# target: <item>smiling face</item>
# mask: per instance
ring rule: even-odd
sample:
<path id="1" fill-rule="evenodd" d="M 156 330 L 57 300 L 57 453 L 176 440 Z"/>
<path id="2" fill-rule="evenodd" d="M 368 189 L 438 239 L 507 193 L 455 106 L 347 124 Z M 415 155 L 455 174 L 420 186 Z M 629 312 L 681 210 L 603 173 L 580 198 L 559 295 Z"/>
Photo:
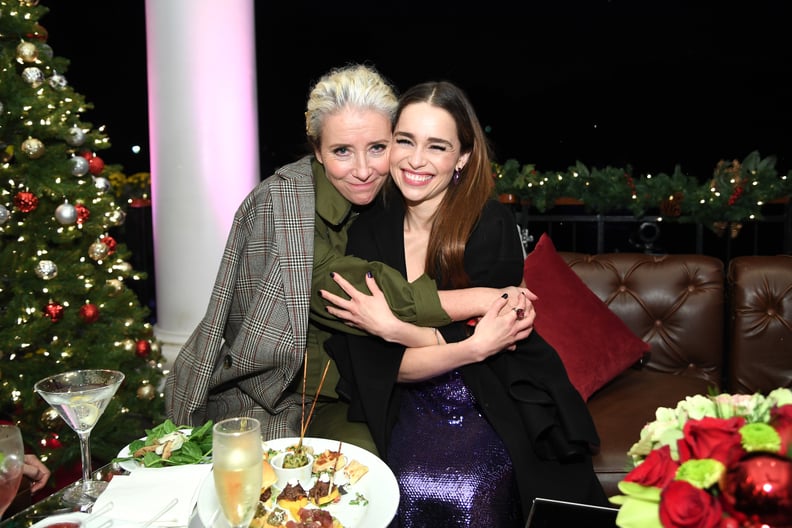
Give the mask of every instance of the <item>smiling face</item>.
<path id="1" fill-rule="evenodd" d="M 439 202 L 450 184 L 455 169 L 462 169 L 469 155 L 460 151 L 460 144 L 455 121 L 447 111 L 424 102 L 407 105 L 402 111 L 394 129 L 393 142 L 390 155 L 390 171 L 395 183 L 408 203 L 430 200 Z"/>
<path id="2" fill-rule="evenodd" d="M 388 175 L 388 156 L 391 143 L 391 125 L 389 117 L 381 112 L 370 110 L 355 110 L 347 108 L 327 117 L 323 125 L 321 147 L 315 150 L 316 157 L 323 164 L 327 177 L 336 189 L 351 203 L 357 205 L 364 205 L 373 201 L 385 182 Z"/>

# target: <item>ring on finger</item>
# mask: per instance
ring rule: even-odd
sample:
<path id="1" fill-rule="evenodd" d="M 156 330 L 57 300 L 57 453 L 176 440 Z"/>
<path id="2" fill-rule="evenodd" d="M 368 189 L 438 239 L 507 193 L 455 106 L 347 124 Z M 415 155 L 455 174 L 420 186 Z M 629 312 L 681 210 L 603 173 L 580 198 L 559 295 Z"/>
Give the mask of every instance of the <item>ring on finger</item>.
<path id="1" fill-rule="evenodd" d="M 518 320 L 522 320 L 524 318 L 525 312 L 523 308 L 512 308 L 516 315 L 516 319 Z"/>

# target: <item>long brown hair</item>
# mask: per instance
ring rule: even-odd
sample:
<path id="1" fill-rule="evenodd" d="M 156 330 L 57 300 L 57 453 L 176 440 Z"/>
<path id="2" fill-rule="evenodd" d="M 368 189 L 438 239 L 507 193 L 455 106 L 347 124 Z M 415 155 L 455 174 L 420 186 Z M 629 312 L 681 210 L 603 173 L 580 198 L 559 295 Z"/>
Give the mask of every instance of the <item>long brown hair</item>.
<path id="1" fill-rule="evenodd" d="M 464 267 L 464 252 L 466 244 L 479 218 L 485 204 L 493 195 L 494 184 L 490 159 L 490 146 L 470 101 L 465 92 L 449 81 L 419 83 L 407 90 L 400 99 L 396 115 L 396 122 L 404 108 L 412 104 L 424 102 L 447 111 L 455 121 L 462 153 L 470 153 L 468 160 L 461 171 L 457 183 L 451 182 L 441 204 L 436 212 L 428 244 L 425 270 L 430 277 L 438 279 L 442 288 L 464 288 L 471 284 Z"/>

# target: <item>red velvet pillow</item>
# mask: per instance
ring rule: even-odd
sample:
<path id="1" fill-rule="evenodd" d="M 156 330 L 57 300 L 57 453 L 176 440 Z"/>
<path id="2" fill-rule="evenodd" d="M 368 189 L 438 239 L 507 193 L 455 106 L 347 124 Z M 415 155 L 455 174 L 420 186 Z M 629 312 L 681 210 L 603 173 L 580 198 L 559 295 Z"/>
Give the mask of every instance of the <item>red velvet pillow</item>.
<path id="1" fill-rule="evenodd" d="M 649 348 L 649 344 L 641 340 L 586 285 L 558 254 L 550 238 L 544 232 L 534 249 L 526 258 L 524 264 L 524 276 L 527 287 L 537 295 L 535 328 L 543 338 L 557 350 L 567 370 L 570 380 L 586 401 L 597 390 L 639 360 Z"/>

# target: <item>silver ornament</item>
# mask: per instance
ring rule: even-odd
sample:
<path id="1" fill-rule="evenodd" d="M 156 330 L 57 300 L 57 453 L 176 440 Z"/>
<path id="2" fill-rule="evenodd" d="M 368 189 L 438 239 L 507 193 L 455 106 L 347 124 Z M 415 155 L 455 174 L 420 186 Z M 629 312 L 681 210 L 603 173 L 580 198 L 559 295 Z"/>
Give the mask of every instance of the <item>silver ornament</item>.
<path id="1" fill-rule="evenodd" d="M 0 113 L 1 115 L 4 111 L 4 105 L 1 100 L 0 103 Z"/>
<path id="2" fill-rule="evenodd" d="M 7 221 L 10 217 L 10 213 L 9 211 L 4 205 L 0 204 L 0 226 L 1 226 L 7 222 Z"/>
<path id="3" fill-rule="evenodd" d="M 22 75 L 23 80 L 28 83 L 32 85 L 34 88 L 37 87 L 43 83 L 45 79 L 44 73 L 40 69 L 36 67 L 28 67 L 23 70 Z"/>
<path id="4" fill-rule="evenodd" d="M 65 138 L 66 143 L 71 146 L 81 146 L 84 142 L 86 137 L 84 132 L 81 128 L 77 127 L 71 127 L 67 132 Z M 86 159 L 81 156 L 80 157 L 82 159 Z"/>
<path id="5" fill-rule="evenodd" d="M 38 57 L 38 50 L 34 44 L 29 42 L 22 42 L 16 47 L 17 58 L 22 62 L 26 62 L 28 63 L 35 62 Z"/>
<path id="6" fill-rule="evenodd" d="M 22 142 L 21 149 L 29 158 L 34 159 L 41 157 L 44 153 L 45 148 L 43 143 L 39 139 L 33 138 L 28 138 Z"/>
<path id="7" fill-rule="evenodd" d="M 111 190 L 112 186 L 110 182 L 107 178 L 103 177 L 94 177 L 94 185 L 100 192 L 105 193 Z"/>
<path id="8" fill-rule="evenodd" d="M 77 219 L 77 212 L 75 207 L 67 202 L 58 206 L 55 211 L 55 217 L 58 222 L 62 225 L 71 225 L 75 223 Z"/>
<path id="9" fill-rule="evenodd" d="M 109 247 L 105 244 L 99 241 L 96 241 L 89 247 L 88 254 L 90 258 L 96 261 L 101 260 L 107 256 L 109 252 Z"/>
<path id="10" fill-rule="evenodd" d="M 42 260 L 37 263 L 35 271 L 36 276 L 44 280 L 49 280 L 57 276 L 58 270 L 57 265 L 53 261 L 49 260 Z"/>
<path id="11" fill-rule="evenodd" d="M 79 177 L 83 176 L 88 173 L 89 169 L 89 163 L 84 157 L 80 156 L 74 156 L 70 158 L 71 170 L 71 174 L 74 176 Z"/>
<path id="12" fill-rule="evenodd" d="M 50 45 L 45 43 L 40 45 L 40 54 L 48 60 L 51 60 L 54 56 L 54 52 Z"/>
<path id="13" fill-rule="evenodd" d="M 53 74 L 48 81 L 49 85 L 54 89 L 58 90 L 62 90 L 66 88 L 67 84 L 68 84 L 66 79 L 63 75 L 57 74 Z"/>

